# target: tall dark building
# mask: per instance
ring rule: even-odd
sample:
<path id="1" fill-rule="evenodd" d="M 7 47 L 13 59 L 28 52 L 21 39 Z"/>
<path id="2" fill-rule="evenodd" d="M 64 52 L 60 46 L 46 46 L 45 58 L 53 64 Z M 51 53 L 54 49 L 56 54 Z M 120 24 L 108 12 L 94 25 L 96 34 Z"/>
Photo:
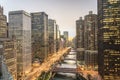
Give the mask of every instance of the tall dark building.
<path id="1" fill-rule="evenodd" d="M 98 23 L 99 27 L 98 36 L 98 52 L 99 60 L 98 58 L 99 73 L 103 78 L 105 80 L 120 80 L 120 0 L 98 0 Z"/>
<path id="2" fill-rule="evenodd" d="M 36 13 L 31 13 L 31 17 L 32 29 L 32 46 L 33 58 L 37 58 L 41 60 L 42 62 L 43 60 L 43 59 L 47 58 L 49 52 L 48 51 L 48 47 L 49 49 L 48 44 L 48 38 L 49 40 L 48 31 L 48 15 L 44 12 L 34 12 Z"/>
<path id="3" fill-rule="evenodd" d="M 99 69 L 98 68 L 97 61 L 98 50 L 97 52 L 97 32 L 98 28 L 97 23 L 97 16 L 95 13 L 94 15 L 92 11 L 91 11 L 90 10 L 88 15 L 85 15 L 84 20 L 83 20 L 81 16 L 80 19 L 76 21 L 76 39 L 77 55 L 77 59 L 80 63 L 80 65 L 83 65 L 84 63 L 84 68 L 86 68 L 88 70 L 92 70 L 90 69 L 95 70 Z"/>
<path id="4" fill-rule="evenodd" d="M 77 60 L 79 61 L 80 65 L 83 65 L 84 63 L 84 19 L 83 21 L 82 17 L 80 17 L 79 20 L 76 21 L 76 42 L 75 42 L 77 50 Z"/>
<path id="5" fill-rule="evenodd" d="M 60 48 L 60 34 L 59 25 L 56 25 L 56 39 L 57 37 L 56 46 L 56 50 L 57 52 Z"/>
<path id="6" fill-rule="evenodd" d="M 77 42 L 76 47 L 79 48 L 83 48 L 84 46 L 84 21 L 81 16 L 80 19 L 76 21 L 76 44 Z"/>
<path id="7" fill-rule="evenodd" d="M 89 70 L 92 69 L 93 70 L 97 70 L 98 69 L 97 60 L 98 53 L 97 48 L 98 47 L 97 44 L 97 35 L 98 29 L 97 20 L 97 16 L 95 13 L 94 15 L 92 11 L 89 11 L 89 14 L 84 17 L 84 46 L 85 52 L 84 56 L 86 68 Z"/>
<path id="8" fill-rule="evenodd" d="M 49 19 L 48 22 L 48 26 L 49 40 L 49 53 L 52 54 L 50 53 L 55 53 L 56 51 L 56 42 L 57 38 L 56 35 L 57 37 L 56 25 L 56 21 L 51 19 Z"/>
<path id="9" fill-rule="evenodd" d="M 94 15 L 92 11 L 89 11 L 89 14 L 85 16 L 84 23 L 84 48 L 87 50 L 97 50 L 97 33 L 98 29 L 97 22 L 97 16 L 95 13 Z"/>

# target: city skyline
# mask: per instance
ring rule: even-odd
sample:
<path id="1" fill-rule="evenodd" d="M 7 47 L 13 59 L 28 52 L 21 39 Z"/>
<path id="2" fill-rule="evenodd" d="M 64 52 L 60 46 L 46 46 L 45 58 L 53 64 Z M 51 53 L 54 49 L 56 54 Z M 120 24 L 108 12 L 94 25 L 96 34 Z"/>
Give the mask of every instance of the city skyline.
<path id="1" fill-rule="evenodd" d="M 0 3 L 0 80 L 60 80 L 116 80 L 120 79 L 120 23 L 120 0 L 73 0 L 33 0 L 35 1 L 29 0 L 22 1 L 16 0 L 1 0 Z"/>
<path id="2" fill-rule="evenodd" d="M 75 30 L 75 20 L 82 16 L 83 18 L 85 14 L 87 14 L 90 10 L 93 11 L 96 15 L 97 11 L 97 0 L 91 0 L 93 1 L 87 0 L 77 0 L 75 1 L 71 0 L 67 1 L 69 0 L 63 0 L 65 1 L 61 0 L 57 1 L 58 0 L 33 0 L 35 1 L 30 0 L 26 0 L 23 2 L 24 1 L 14 0 L 8 0 L 10 1 L 5 0 L 4 1 L 0 1 L 1 5 L 4 7 L 4 11 L 5 15 L 9 16 L 8 15 L 8 12 L 11 11 L 20 10 L 24 10 L 30 13 L 31 12 L 46 12 L 49 16 L 49 18 L 55 19 L 60 27 L 60 29 L 63 33 L 64 30 L 69 32 L 70 37 L 74 37 L 76 33 Z M 14 1 L 14 6 L 13 4 Z M 29 1 L 29 5 L 28 3 Z"/>

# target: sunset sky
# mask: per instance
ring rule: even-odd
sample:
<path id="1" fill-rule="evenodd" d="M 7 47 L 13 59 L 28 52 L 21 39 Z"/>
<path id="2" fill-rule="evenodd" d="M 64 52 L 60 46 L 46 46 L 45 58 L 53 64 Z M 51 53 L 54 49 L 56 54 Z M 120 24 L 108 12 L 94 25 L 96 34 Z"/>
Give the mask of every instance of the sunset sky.
<path id="1" fill-rule="evenodd" d="M 69 31 L 69 33 L 70 37 L 74 37 L 76 33 L 75 30 L 76 29 L 75 25 L 75 21 L 81 17 L 82 15 L 82 17 L 87 14 L 88 14 L 88 12 L 92 10 L 94 12 L 92 13 L 97 13 L 97 0 L 0 0 L 0 5 L 4 7 L 4 11 L 5 15 L 9 15 L 8 14 L 9 11 L 20 10 L 24 10 L 30 13 L 31 12 L 41 12 L 43 11 L 47 13 L 49 17 L 49 18 L 54 19 L 55 19 L 60 28 L 61 31 Z"/>

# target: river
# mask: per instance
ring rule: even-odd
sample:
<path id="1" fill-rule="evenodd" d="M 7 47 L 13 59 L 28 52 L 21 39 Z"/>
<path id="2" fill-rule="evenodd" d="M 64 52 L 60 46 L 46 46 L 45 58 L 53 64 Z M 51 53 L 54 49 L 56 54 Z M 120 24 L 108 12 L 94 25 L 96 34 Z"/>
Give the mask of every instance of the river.
<path id="1" fill-rule="evenodd" d="M 60 63 L 62 64 L 58 66 L 61 68 L 76 68 L 76 53 L 74 49 L 70 49 L 72 50 L 68 53 L 67 57 L 66 55 L 62 63 Z M 57 72 L 59 73 L 56 73 L 53 79 L 54 80 L 76 80 L 76 74 L 72 73 L 63 73 Z M 72 59 L 74 60 L 69 60 Z M 67 60 L 66 61 L 66 59 L 67 59 Z"/>

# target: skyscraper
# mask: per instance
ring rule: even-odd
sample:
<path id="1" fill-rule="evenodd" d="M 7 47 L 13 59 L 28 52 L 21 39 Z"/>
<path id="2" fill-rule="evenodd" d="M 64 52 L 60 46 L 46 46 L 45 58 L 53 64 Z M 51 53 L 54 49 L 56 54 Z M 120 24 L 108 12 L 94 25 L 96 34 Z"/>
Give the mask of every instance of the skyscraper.
<path id="1" fill-rule="evenodd" d="M 3 13 L 3 7 L 0 6 L 0 38 L 6 38 L 7 36 L 7 21 L 6 17 Z"/>
<path id="2" fill-rule="evenodd" d="M 59 27 L 60 26 L 56 25 L 56 39 L 57 37 L 56 44 L 56 50 L 58 51 L 60 48 L 60 32 Z"/>
<path id="3" fill-rule="evenodd" d="M 84 54 L 86 68 L 89 70 L 89 69 L 93 69 L 91 70 L 97 69 L 97 58 L 98 54 L 97 47 L 97 34 L 98 30 L 97 21 L 97 16 L 95 13 L 94 15 L 92 11 L 89 11 L 89 14 L 84 17 L 84 42 L 85 56 Z"/>
<path id="4" fill-rule="evenodd" d="M 0 38 L 7 38 L 7 21 L 6 17 L 3 13 L 3 7 L 0 6 Z M 2 66 L 2 61 L 3 57 L 2 59 L 3 53 L 3 44 L 2 46 L 3 42 L 2 41 L 2 44 L 0 44 L 0 61 Z M 0 68 L 1 69 L 2 69 L 1 65 Z M 1 75 L 2 73 L 0 69 Z"/>
<path id="5" fill-rule="evenodd" d="M 97 16 L 95 13 L 94 15 L 92 11 L 89 11 L 89 14 L 85 16 L 84 23 L 84 48 L 87 50 L 97 50 L 97 33 L 98 29 L 97 22 Z"/>
<path id="6" fill-rule="evenodd" d="M 1 60 L 0 58 L 1 62 L 0 60 L 1 64 L 0 62 L 1 66 L 0 64 L 1 71 L 0 69 L 1 73 L 2 79 L 7 80 L 12 79 L 17 80 L 17 72 L 16 68 L 17 70 L 16 65 L 16 54 L 15 49 L 14 40 L 8 38 L 8 29 L 6 16 L 3 14 L 3 7 L 0 6 L 0 49 L 1 47 L 0 52 L 0 56 Z"/>
<path id="7" fill-rule="evenodd" d="M 48 15 L 44 12 L 38 12 L 34 13 L 31 13 L 32 21 L 32 46 L 33 54 L 33 58 L 38 58 L 38 59 L 43 61 L 48 55 L 49 51 L 48 53 L 49 48 L 48 41 L 49 37 L 48 32 Z"/>
<path id="8" fill-rule="evenodd" d="M 81 65 L 84 64 L 86 65 L 84 65 L 86 69 L 90 70 L 90 69 L 94 70 L 96 68 L 97 70 L 97 59 L 96 61 L 98 53 L 97 48 L 97 33 L 98 29 L 97 22 L 97 15 L 92 13 L 92 11 L 89 11 L 89 14 L 84 17 L 84 21 L 81 16 L 80 19 L 76 21 L 76 40 L 77 54 L 77 58 Z"/>
<path id="9" fill-rule="evenodd" d="M 9 80 L 10 78 L 16 80 L 17 80 L 17 73 L 16 60 L 17 60 L 16 57 L 16 49 L 15 40 L 14 40 L 7 38 L 0 38 L 0 45 L 3 47 L 1 51 L 2 51 L 1 54 L 2 52 L 1 56 L 4 56 L 0 58 L 3 58 L 2 64 L 3 68 L 2 66 L 2 70 L 3 74 L 2 72 L 3 76 L 3 79 L 5 80 Z"/>
<path id="10" fill-rule="evenodd" d="M 69 38 L 68 31 L 64 31 L 63 34 L 65 41 L 65 46 L 68 46 Z"/>
<path id="11" fill-rule="evenodd" d="M 105 80 L 120 80 L 120 0 L 98 0 L 98 27 L 99 25 L 98 33 L 99 31 L 98 36 L 98 45 L 99 61 L 98 59 L 99 63 L 98 65 L 99 67 L 99 73 L 103 78 Z"/>
<path id="12" fill-rule="evenodd" d="M 49 40 L 49 53 L 55 53 L 56 52 L 56 48 L 57 34 L 56 25 L 56 21 L 51 19 L 50 18 L 48 22 L 48 26 Z"/>
<path id="13" fill-rule="evenodd" d="M 84 48 L 84 21 L 81 16 L 80 19 L 76 21 L 76 47 L 79 48 Z"/>
<path id="14" fill-rule="evenodd" d="M 69 38 L 68 33 L 68 31 L 64 31 L 63 34 L 66 41 L 70 40 L 67 38 Z"/>
<path id="15" fill-rule="evenodd" d="M 79 61 L 80 65 L 84 64 L 84 19 L 83 21 L 82 17 L 80 17 L 79 20 L 76 21 L 76 42 L 75 42 L 77 50 L 77 60 Z"/>
<path id="16" fill-rule="evenodd" d="M 15 39 L 16 39 L 16 46 L 17 62 L 17 77 L 18 79 L 16 80 L 24 80 L 27 75 L 27 73 L 29 73 L 31 69 L 31 18 L 30 14 L 29 14 L 26 12 L 22 10 L 18 11 L 13 11 L 9 12 L 9 37 Z"/>

